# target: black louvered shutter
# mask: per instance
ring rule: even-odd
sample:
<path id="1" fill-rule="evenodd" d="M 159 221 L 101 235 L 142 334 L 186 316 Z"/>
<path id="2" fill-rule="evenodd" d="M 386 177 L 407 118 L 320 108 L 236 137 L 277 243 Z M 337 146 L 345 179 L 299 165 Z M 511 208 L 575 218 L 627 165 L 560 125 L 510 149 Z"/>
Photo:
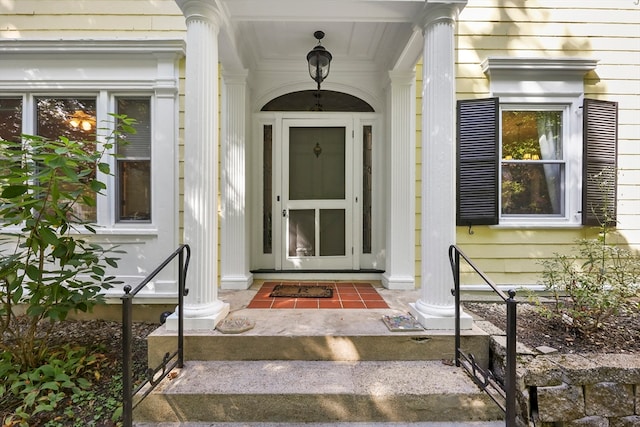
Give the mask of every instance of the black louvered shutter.
<path id="1" fill-rule="evenodd" d="M 498 98 L 487 98 L 489 99 L 461 100 L 457 102 L 457 161 L 457 225 L 461 226 L 498 224 L 498 172 L 499 168 L 498 155 L 498 126 L 498 112 L 499 102 Z"/>
<path id="2" fill-rule="evenodd" d="M 617 184 L 617 147 L 618 107 L 616 102 L 604 101 L 584 98 L 583 117 L 584 121 L 583 132 L 583 181 L 582 224 L 587 225 L 600 225 L 606 223 L 610 226 L 615 226 L 617 210 L 617 200 L 616 196 Z"/>

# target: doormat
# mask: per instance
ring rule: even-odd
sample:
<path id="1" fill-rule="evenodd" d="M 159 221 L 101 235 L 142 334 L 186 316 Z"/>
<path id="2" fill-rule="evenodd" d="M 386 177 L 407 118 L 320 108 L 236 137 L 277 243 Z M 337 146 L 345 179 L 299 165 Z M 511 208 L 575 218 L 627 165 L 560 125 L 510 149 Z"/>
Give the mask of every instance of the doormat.
<path id="1" fill-rule="evenodd" d="M 332 286 L 312 285 L 279 284 L 275 286 L 274 290 L 271 292 L 270 297 L 304 298 L 331 298 L 333 295 L 333 290 Z"/>

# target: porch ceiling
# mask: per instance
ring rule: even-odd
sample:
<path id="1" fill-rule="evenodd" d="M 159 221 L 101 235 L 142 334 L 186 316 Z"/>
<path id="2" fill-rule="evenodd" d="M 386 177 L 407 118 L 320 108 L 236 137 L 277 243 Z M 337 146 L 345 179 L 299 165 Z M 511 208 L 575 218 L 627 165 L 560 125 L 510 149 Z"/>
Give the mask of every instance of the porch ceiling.
<path id="1" fill-rule="evenodd" d="M 247 69 L 259 71 L 274 71 L 288 67 L 302 68 L 306 70 L 305 56 L 315 45 L 314 31 L 321 30 L 326 33 L 322 43 L 333 55 L 332 69 L 381 71 L 411 69 L 421 53 L 422 43 L 421 29 L 413 24 L 421 15 L 427 1 L 422 0 L 216 0 L 226 15 L 220 38 L 220 58 L 224 67 L 228 69 Z"/>

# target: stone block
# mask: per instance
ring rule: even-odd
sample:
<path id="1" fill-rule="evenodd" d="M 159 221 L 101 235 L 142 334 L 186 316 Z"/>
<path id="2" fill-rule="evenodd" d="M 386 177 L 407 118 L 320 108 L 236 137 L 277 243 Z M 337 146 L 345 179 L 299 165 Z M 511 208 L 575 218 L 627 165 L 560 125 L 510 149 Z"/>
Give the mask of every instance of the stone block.
<path id="1" fill-rule="evenodd" d="M 600 382 L 595 384 L 587 384 L 584 389 L 585 397 L 585 411 L 587 415 L 597 415 L 607 417 L 620 417 L 633 415 L 635 406 L 633 386 L 628 384 L 622 384 L 614 382 Z"/>
<path id="2" fill-rule="evenodd" d="M 617 418 L 610 418 L 609 423 L 609 427 L 636 427 L 640 426 L 640 415 L 634 415 L 632 416 L 623 417 Z"/>
<path id="3" fill-rule="evenodd" d="M 609 421 L 606 417 L 594 416 L 590 416 L 568 422 L 562 424 L 563 427 L 610 427 Z"/>
<path id="4" fill-rule="evenodd" d="M 571 421 L 585 417 L 584 393 L 582 386 L 574 386 L 564 383 L 558 386 L 537 387 L 538 408 L 539 417 L 541 421 L 546 422 Z"/>
<path id="5" fill-rule="evenodd" d="M 557 386 L 563 384 L 563 374 L 561 368 L 555 363 L 547 357 L 540 356 L 534 358 L 526 363 L 524 367 L 526 371 L 523 375 L 523 381 L 526 386 L 536 386 L 540 387 L 545 386 Z"/>
<path id="6" fill-rule="evenodd" d="M 587 356 L 597 365 L 597 368 L 593 369 L 589 373 L 591 379 L 591 383 L 607 381 L 612 382 L 616 382 L 624 384 L 636 384 L 640 383 L 640 357 L 635 354 L 592 354 Z"/>

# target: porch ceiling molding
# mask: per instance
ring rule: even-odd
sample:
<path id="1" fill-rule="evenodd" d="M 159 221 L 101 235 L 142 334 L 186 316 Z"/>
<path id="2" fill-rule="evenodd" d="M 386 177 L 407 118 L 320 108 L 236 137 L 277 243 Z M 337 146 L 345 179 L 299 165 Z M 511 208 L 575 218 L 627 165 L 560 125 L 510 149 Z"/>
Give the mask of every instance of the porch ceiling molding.
<path id="1" fill-rule="evenodd" d="M 391 70 L 411 69 L 421 54 L 422 39 L 421 31 L 415 21 L 426 4 L 440 3 L 427 0 L 327 0 L 320 1 L 300 0 L 208 0 L 215 3 L 224 17 L 220 37 L 220 60 L 226 69 L 240 68 L 259 71 L 297 69 L 304 60 L 304 55 L 317 43 L 312 34 L 316 30 L 322 30 L 326 33 L 323 43 L 334 57 L 332 73 L 338 68 L 364 70 L 376 70 L 385 73 Z"/>

